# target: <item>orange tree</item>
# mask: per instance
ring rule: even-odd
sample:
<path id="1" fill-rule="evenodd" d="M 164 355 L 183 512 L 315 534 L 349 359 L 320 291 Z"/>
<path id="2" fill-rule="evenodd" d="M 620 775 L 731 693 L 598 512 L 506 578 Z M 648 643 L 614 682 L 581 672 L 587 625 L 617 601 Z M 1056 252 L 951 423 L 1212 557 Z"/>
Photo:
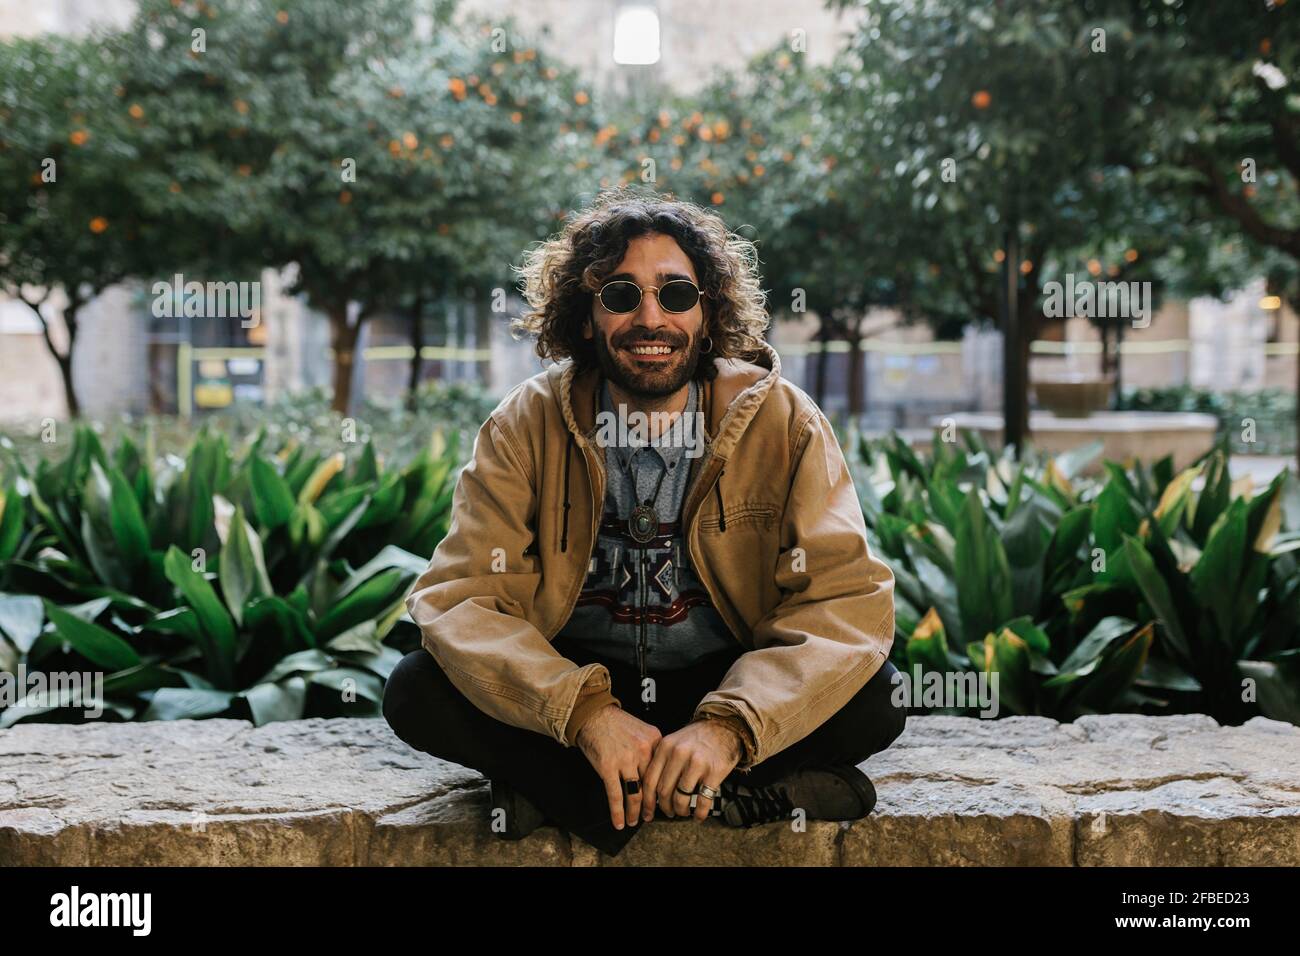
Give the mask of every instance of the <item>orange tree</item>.
<path id="1" fill-rule="evenodd" d="M 756 242 L 770 310 L 777 320 L 816 314 L 818 342 L 847 337 L 850 345 L 850 412 L 861 412 L 863 387 L 860 349 L 864 314 L 872 306 L 902 304 L 916 262 L 902 248 L 880 246 L 886 233 L 866 227 L 874 216 L 893 216 L 882 204 L 895 198 L 894 192 L 871 197 L 844 191 L 840 161 L 875 163 L 870 155 L 837 155 L 831 124 L 832 77 L 824 70 L 809 66 L 804 57 L 778 44 L 754 57 L 743 69 L 721 72 L 695 93 L 663 96 L 655 110 L 640 109 L 637 103 L 615 103 L 592 140 L 603 181 L 638 181 L 716 209 L 732 228 Z M 814 387 L 819 401 L 824 398 L 826 350 L 820 349 Z"/>
<path id="2" fill-rule="evenodd" d="M 1300 9 L 1281 0 L 1257 0 L 1228 6 L 1172 0 L 1091 0 L 1086 6 L 1110 31 L 1114 68 L 1123 75 L 1116 87 L 1113 109 L 1124 118 L 1116 149 L 1148 188 L 1190 209 L 1194 215 L 1239 232 L 1256 271 L 1267 276 L 1270 292 L 1284 298 L 1300 313 L 1300 107 L 1293 87 L 1300 60 Z"/>
<path id="3" fill-rule="evenodd" d="M 441 291 L 505 285 L 505 265 L 559 204 L 560 184 L 547 159 L 560 119 L 583 106 L 568 91 L 575 81 L 520 41 L 509 22 L 466 27 L 454 20 L 454 2 L 389 0 L 357 5 L 335 0 L 241 0 L 220 6 L 143 0 L 133 27 L 123 35 L 127 98 L 154 119 L 150 129 L 150 194 L 185 235 L 174 255 L 230 270 L 251 260 L 267 266 L 294 265 L 296 290 L 329 321 L 334 359 L 334 407 L 343 412 L 350 406 L 355 354 L 365 321 L 383 310 L 418 311 Z M 194 51 L 195 30 L 204 30 L 204 51 Z"/>
<path id="4" fill-rule="evenodd" d="M 73 380 L 73 355 L 82 327 L 82 309 L 105 289 L 140 271 L 147 251 L 160 239 L 157 224 L 145 221 L 129 187 L 135 156 L 131 116 L 115 109 L 113 60 L 97 39 L 50 38 L 18 38 L 0 42 L 0 291 L 27 305 L 39 322 L 44 340 L 60 371 L 68 413 L 76 417 L 80 407 Z"/>
<path id="5" fill-rule="evenodd" d="M 877 224 L 891 234 L 902 222 L 903 236 L 922 236 L 930 267 L 918 273 L 930 286 L 917 298 L 959 320 L 1000 322 L 1006 334 L 1004 388 L 1007 442 L 1018 445 L 1027 433 L 1028 342 L 1047 325 L 1040 303 L 1043 282 L 1116 241 L 1128 241 L 1146 270 L 1182 245 L 1181 230 L 1197 231 L 1186 206 L 1137 187 L 1124 167 L 1130 114 L 1118 107 L 1126 95 L 1126 67 L 1094 30 L 1110 25 L 1093 4 L 1035 0 L 1010 5 L 993 0 L 882 0 L 873 4 L 836 0 L 832 4 L 861 14 L 833 72 L 845 81 L 834 101 L 839 118 L 831 127 L 844 145 L 885 152 L 884 177 L 860 163 L 846 168 L 859 193 L 887 188 L 906 194 L 907 214 Z M 1188 235 L 1187 245 L 1204 246 L 1203 237 Z"/>

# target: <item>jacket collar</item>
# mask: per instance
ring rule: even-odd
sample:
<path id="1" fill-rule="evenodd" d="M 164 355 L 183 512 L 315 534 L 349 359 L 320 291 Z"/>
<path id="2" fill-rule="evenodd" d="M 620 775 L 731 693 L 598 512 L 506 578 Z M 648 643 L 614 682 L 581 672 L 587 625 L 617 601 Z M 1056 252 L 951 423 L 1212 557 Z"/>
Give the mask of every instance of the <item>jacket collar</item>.
<path id="1" fill-rule="evenodd" d="M 705 414 L 706 444 L 716 456 L 726 460 L 782 372 L 778 353 L 764 341 L 760 350 L 747 360 L 712 358 L 718 374 L 712 381 L 702 383 L 701 397 Z M 588 444 L 593 440 L 596 427 L 596 387 L 600 370 L 593 368 L 578 374 L 572 359 L 567 359 L 549 366 L 547 374 L 559 401 L 566 425 L 579 444 Z"/>

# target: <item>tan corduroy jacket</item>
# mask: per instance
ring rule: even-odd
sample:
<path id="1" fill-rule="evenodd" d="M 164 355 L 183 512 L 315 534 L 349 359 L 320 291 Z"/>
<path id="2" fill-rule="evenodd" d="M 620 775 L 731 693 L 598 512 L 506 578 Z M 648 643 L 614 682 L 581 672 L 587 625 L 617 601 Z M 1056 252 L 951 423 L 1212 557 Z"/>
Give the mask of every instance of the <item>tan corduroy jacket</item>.
<path id="1" fill-rule="evenodd" d="M 893 573 L 869 551 L 859 499 L 830 423 L 809 396 L 781 376 L 778 354 L 767 345 L 751 362 L 713 359 L 719 374 L 701 390 L 706 426 L 705 453 L 691 460 L 691 478 L 682 513 L 692 566 L 743 651 L 716 689 L 699 702 L 694 717 L 722 719 L 741 735 L 744 753 L 738 768 L 745 771 L 812 732 L 852 698 L 885 662 L 893 640 Z M 597 662 L 579 667 L 550 644 L 573 612 L 593 553 L 606 491 L 605 457 L 595 440 L 597 369 L 576 374 L 572 361 L 563 361 L 524 381 L 507 394 L 478 432 L 471 460 L 462 471 L 455 491 L 450 529 L 407 599 L 407 609 L 422 633 L 422 642 L 458 689 L 482 711 L 508 724 L 545 734 L 569 747 L 590 715 L 611 702 L 609 670 Z"/>

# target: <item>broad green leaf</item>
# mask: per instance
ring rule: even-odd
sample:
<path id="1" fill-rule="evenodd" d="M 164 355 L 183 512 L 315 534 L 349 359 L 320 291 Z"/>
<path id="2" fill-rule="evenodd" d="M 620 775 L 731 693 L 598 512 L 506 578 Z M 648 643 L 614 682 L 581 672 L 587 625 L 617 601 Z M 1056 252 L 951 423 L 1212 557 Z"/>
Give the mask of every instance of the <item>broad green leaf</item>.
<path id="1" fill-rule="evenodd" d="M 1144 667 L 1154 639 L 1154 622 L 1150 622 L 1127 639 L 1113 643 L 1107 649 L 1097 667 L 1087 680 L 1078 699 L 1095 708 L 1110 708 L 1123 692 L 1131 686 Z"/>
<path id="2" fill-rule="evenodd" d="M 422 558 L 394 545 L 387 545 L 376 556 L 348 576 L 335 595 L 341 600 L 378 572 L 392 568 L 400 568 L 415 576 L 422 574 L 429 566 L 429 559 Z"/>
<path id="3" fill-rule="evenodd" d="M 1262 713 L 1267 717 L 1293 724 L 1300 724 L 1300 651 L 1292 650 L 1271 660 L 1259 661 L 1243 660 L 1236 663 L 1242 675 L 1255 681 L 1257 690 L 1257 703 Z"/>
<path id="4" fill-rule="evenodd" d="M 1065 478 L 1072 479 L 1079 475 L 1094 461 L 1101 455 L 1105 444 L 1099 439 L 1075 447 L 1055 457 L 1054 462 L 1057 469 Z"/>
<path id="5" fill-rule="evenodd" d="M 1015 714 L 1032 714 L 1034 709 L 1035 679 L 1033 675 L 1030 650 L 1025 641 L 1007 628 L 995 636 L 991 634 L 986 636 L 984 644 L 984 665 L 982 669 L 992 678 L 996 674 L 996 693 L 1000 710 L 1009 710 Z"/>
<path id="6" fill-rule="evenodd" d="M 1126 618 L 1112 616 L 1105 618 L 1098 622 L 1083 640 L 1079 642 L 1061 664 L 1059 669 L 1062 674 L 1076 672 L 1080 674 L 1090 673 L 1100 655 L 1111 642 L 1118 638 L 1130 633 L 1137 627 L 1136 623 Z"/>
<path id="7" fill-rule="evenodd" d="M 239 694 L 247 704 L 255 726 L 262 726 L 270 722 L 302 719 L 305 708 L 307 683 L 301 676 L 291 676 L 278 683 L 260 683 Z"/>
<path id="8" fill-rule="evenodd" d="M 1104 552 L 1109 566 L 1122 549 L 1124 536 L 1137 534 L 1139 519 L 1130 502 L 1129 498 L 1118 482 L 1113 478 L 1104 487 L 1096 500 L 1091 523 L 1095 542 Z"/>
<path id="9" fill-rule="evenodd" d="M 1001 541 L 991 529 L 977 491 L 973 490 L 968 494 L 958 521 L 956 552 L 957 589 L 963 632 L 967 637 L 994 631 L 1014 614 L 1011 575 L 1006 554 Z"/>
<path id="10" fill-rule="evenodd" d="M 398 569 L 391 569 L 376 575 L 341 600 L 337 601 L 317 624 L 317 634 L 320 639 L 331 637 L 366 620 L 376 620 L 400 592 L 405 572 Z"/>
<path id="11" fill-rule="evenodd" d="M 316 549 L 324 539 L 326 528 L 320 513 L 310 504 L 299 504 L 295 506 L 288 523 L 289 535 L 295 549 Z"/>
<path id="12" fill-rule="evenodd" d="M 226 605 L 238 626 L 242 626 L 244 606 L 251 599 L 272 594 L 273 590 L 267 574 L 260 539 L 244 518 L 242 506 L 236 506 L 225 544 L 220 555 L 219 576 Z"/>
<path id="13" fill-rule="evenodd" d="M 42 601 L 39 597 L 28 595 L 0 593 L 0 633 L 7 637 L 22 653 L 26 653 L 39 637 L 44 621 L 44 611 Z"/>
<path id="14" fill-rule="evenodd" d="M 328 669 L 334 666 L 335 662 L 332 657 L 317 649 L 311 649 L 288 655 L 275 664 L 257 683 L 275 683 L 290 675 Z"/>
<path id="15" fill-rule="evenodd" d="M 1043 561 L 1049 546 L 1049 536 L 1033 504 L 1026 504 L 1016 510 L 1004 527 L 1001 536 L 1010 570 L 1012 590 L 1012 614 L 1037 615 L 1042 594 L 1043 576 Z"/>
<path id="16" fill-rule="evenodd" d="M 131 587 L 131 578 L 128 570 L 118 558 L 111 535 L 101 531 L 92 517 L 92 513 L 88 510 L 81 513 L 81 531 L 87 557 L 92 568 L 99 579 L 115 589 L 125 591 Z"/>
<path id="17" fill-rule="evenodd" d="M 1230 492 L 1231 478 L 1226 457 L 1217 450 L 1205 464 L 1203 489 L 1189 507 L 1192 539 L 1200 545 L 1205 542 L 1210 529 L 1230 503 Z"/>
<path id="18" fill-rule="evenodd" d="M 46 615 L 59 636 L 65 640 L 80 654 L 93 663 L 109 671 L 117 671 L 133 667 L 141 663 L 138 653 L 123 639 L 95 623 L 84 620 L 47 600 L 44 602 Z"/>
<path id="19" fill-rule="evenodd" d="M 1190 575 L 1190 584 L 1197 601 L 1211 612 L 1218 632 L 1225 640 L 1230 639 L 1238 623 L 1234 618 L 1235 603 L 1241 583 L 1243 564 L 1247 554 L 1247 518 L 1245 501 L 1237 498 L 1220 516 L 1211 529 L 1201 555 Z"/>
<path id="20" fill-rule="evenodd" d="M 317 501 L 325 488 L 338 473 L 343 469 L 346 459 L 342 452 L 335 452 L 320 463 L 307 480 L 299 492 L 297 500 L 299 504 L 311 504 Z"/>
<path id="21" fill-rule="evenodd" d="M 1177 665 L 1162 658 L 1149 656 L 1142 672 L 1136 680 L 1135 684 L 1162 690 L 1190 693 L 1201 692 L 1202 684 Z"/>
<path id="22" fill-rule="evenodd" d="M 1174 605 L 1167 585 L 1156 569 L 1153 561 L 1141 542 L 1132 537 L 1125 537 L 1124 552 L 1143 596 L 1161 623 L 1176 657 L 1181 662 L 1188 662 L 1191 656 L 1188 640 L 1177 609 Z"/>
<path id="23" fill-rule="evenodd" d="M 383 693 L 383 684 L 375 674 L 353 668 L 340 667 L 327 670 L 312 671 L 307 678 L 308 682 L 325 687 L 342 695 L 345 703 L 351 703 L 360 697 L 377 704 L 382 703 Z"/>
<path id="24" fill-rule="evenodd" d="M 139 719 L 143 721 L 197 719 L 218 715 L 228 710 L 235 695 L 228 691 L 187 688 L 169 688 L 160 688 L 153 696 L 148 706 Z"/>
<path id="25" fill-rule="evenodd" d="M 192 608 L 185 606 L 162 612 L 154 616 L 142 626 L 143 630 L 180 634 L 197 643 L 202 639 L 202 629 L 197 615 Z"/>
<path id="26" fill-rule="evenodd" d="M 118 554 L 127 567 L 134 568 L 143 564 L 147 557 L 150 544 L 150 536 L 134 491 L 118 471 L 113 470 L 109 477 L 111 485 L 110 520 Z"/>
<path id="27" fill-rule="evenodd" d="M 190 558 L 173 544 L 165 556 L 164 563 L 167 577 L 178 589 L 195 612 L 206 639 L 203 650 L 209 669 L 209 673 L 220 686 L 228 687 L 233 683 L 236 657 L 236 636 L 232 621 L 208 580 L 192 568 Z"/>
<path id="28" fill-rule="evenodd" d="M 382 646 L 377 654 L 346 652 L 342 655 L 342 659 L 376 674 L 386 681 L 403 658 L 403 654 L 390 646 Z"/>
<path id="29" fill-rule="evenodd" d="M 131 720 L 137 711 L 134 707 L 111 700 L 105 700 L 91 694 L 86 694 L 84 687 L 62 687 L 29 693 L 20 703 L 0 711 L 0 729 L 7 729 L 23 721 L 33 720 L 60 711 L 80 711 L 79 716 L 92 720 L 102 719 L 105 714 L 113 714 L 121 720 Z M 98 711 L 99 717 L 93 716 Z"/>
<path id="30" fill-rule="evenodd" d="M 286 599 L 275 596 L 270 596 L 252 600 L 245 609 L 245 625 L 253 629 L 261 628 L 269 619 L 279 630 L 281 639 L 288 645 L 299 643 L 306 647 L 314 646 L 315 640 L 302 613 Z M 293 640 L 286 640 L 292 635 Z"/>
<path id="31" fill-rule="evenodd" d="M 1029 616 L 1022 616 L 1007 622 L 1004 629 L 1013 633 L 1021 639 L 1034 652 L 1041 655 L 1048 655 L 1051 650 L 1051 641 L 1045 631 L 1033 622 Z"/>
<path id="32" fill-rule="evenodd" d="M 907 642 L 906 652 L 909 668 L 919 665 L 925 670 L 946 671 L 950 665 L 945 632 L 941 621 L 934 608 L 930 608 Z"/>
<path id="33" fill-rule="evenodd" d="M 185 682 L 183 676 L 174 669 L 160 663 L 142 663 L 134 667 L 118 671 L 105 677 L 103 683 L 103 693 L 121 696 L 168 687 L 184 686 Z"/>
<path id="34" fill-rule="evenodd" d="M 1166 486 L 1153 513 L 1166 537 L 1172 536 L 1177 528 L 1190 497 L 1192 483 L 1201 474 L 1201 467 L 1195 466 L 1182 472 Z"/>
<path id="35" fill-rule="evenodd" d="M 325 645 L 325 649 L 332 652 L 353 651 L 375 654 L 379 653 L 382 645 L 376 635 L 377 627 L 375 620 L 366 620 L 349 628 L 345 631 L 332 639 Z"/>
<path id="36" fill-rule="evenodd" d="M 265 531 L 271 531 L 287 523 L 294 510 L 294 499 L 288 485 L 272 465 L 257 455 L 250 459 L 250 479 L 252 487 L 254 509 L 259 528 Z"/>
<path id="37" fill-rule="evenodd" d="M 0 562 L 10 559 L 16 555 L 23 536 L 26 506 L 22 497 L 18 494 L 15 483 L 11 481 L 6 488 L 0 488 Z"/>

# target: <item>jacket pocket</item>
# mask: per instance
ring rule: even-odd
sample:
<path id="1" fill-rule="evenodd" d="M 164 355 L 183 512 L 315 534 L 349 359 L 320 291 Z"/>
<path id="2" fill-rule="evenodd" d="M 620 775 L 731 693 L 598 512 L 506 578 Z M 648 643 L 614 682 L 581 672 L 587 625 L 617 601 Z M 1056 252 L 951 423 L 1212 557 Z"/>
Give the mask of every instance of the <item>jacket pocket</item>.
<path id="1" fill-rule="evenodd" d="M 516 571 L 527 574 L 536 574 L 542 571 L 542 560 L 537 537 L 534 537 L 527 548 L 520 555 L 521 566 L 517 568 L 512 566 L 507 569 L 512 572 Z"/>
<path id="2" fill-rule="evenodd" d="M 775 505 L 759 503 L 741 503 L 727 508 L 724 512 L 727 532 L 722 532 L 718 514 L 703 515 L 700 519 L 699 526 L 701 533 L 726 533 L 731 531 L 733 527 L 750 527 L 772 532 L 777 529 L 779 509 Z"/>

